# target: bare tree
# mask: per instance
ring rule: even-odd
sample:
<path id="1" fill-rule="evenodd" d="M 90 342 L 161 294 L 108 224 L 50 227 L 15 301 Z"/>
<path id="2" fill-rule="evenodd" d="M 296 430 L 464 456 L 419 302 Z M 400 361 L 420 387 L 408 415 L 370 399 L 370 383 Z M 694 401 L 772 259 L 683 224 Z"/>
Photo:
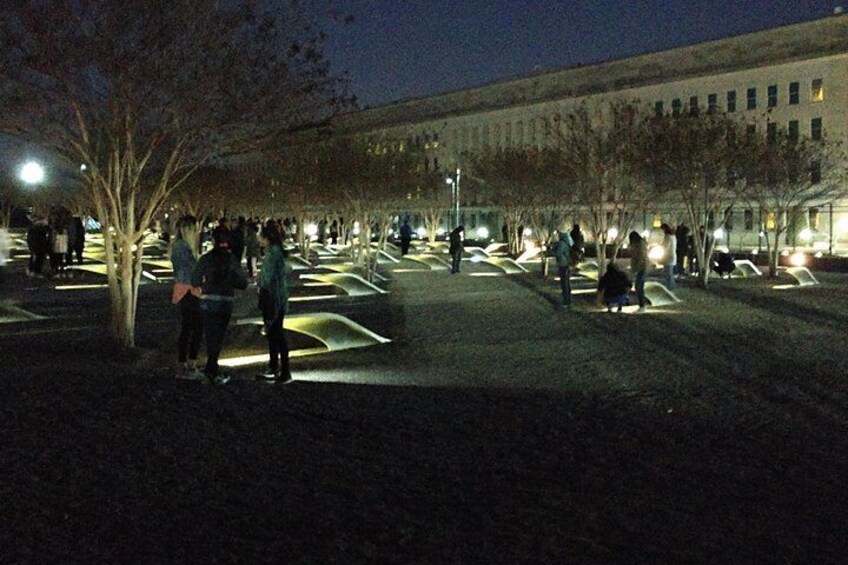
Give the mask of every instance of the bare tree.
<path id="1" fill-rule="evenodd" d="M 338 80 L 331 76 L 321 53 L 322 34 L 301 2 L 280 0 L 233 3 L 214 0 L 173 0 L 166 8 L 152 0 L 61 0 L 51 3 L 47 12 L 39 0 L 23 0 L 0 10 L 0 32 L 6 43 L 0 55 L 0 101 L 4 108 L 0 131 L 51 148 L 73 168 L 85 163 L 82 188 L 103 227 L 111 307 L 111 331 L 120 344 L 134 346 L 137 296 L 141 273 L 143 234 L 168 197 L 188 179 L 196 167 L 212 158 L 253 150 L 291 126 L 346 103 Z"/>
<path id="2" fill-rule="evenodd" d="M 514 255 L 519 255 L 522 236 L 519 229 L 530 222 L 533 208 L 533 196 L 540 190 L 548 188 L 551 181 L 550 174 L 550 162 L 542 151 L 530 147 L 520 148 L 494 148 L 469 158 L 469 163 L 475 188 L 481 200 L 500 209 L 507 227 L 507 240 L 509 252 Z"/>
<path id="3" fill-rule="evenodd" d="M 724 212 L 736 202 L 744 182 L 742 171 L 749 170 L 757 157 L 755 136 L 747 132 L 747 126 L 724 114 L 708 112 L 699 112 L 650 118 L 642 134 L 640 156 L 634 161 L 645 167 L 644 173 L 653 180 L 665 203 L 679 203 L 685 210 L 687 218 L 696 231 L 693 235 L 698 263 L 702 267 L 699 271 L 699 285 L 706 288 L 709 278 L 709 261 L 715 248 L 715 240 L 708 235 L 710 229 L 724 226 L 727 218 Z M 706 227 L 701 235 L 697 230 L 698 226 Z"/>
<path id="4" fill-rule="evenodd" d="M 841 144 L 824 140 L 815 140 L 775 127 L 765 137 L 761 136 L 752 142 L 756 152 L 756 158 L 746 173 L 746 183 L 744 197 L 751 207 L 757 206 L 762 218 L 774 218 L 774 230 L 763 227 L 769 260 L 769 277 L 776 277 L 780 253 L 779 238 L 788 231 L 793 212 L 814 204 L 825 204 L 846 195 L 844 160 L 845 156 Z"/>
<path id="5" fill-rule="evenodd" d="M 557 145 L 561 151 L 566 182 L 577 204 L 583 209 L 590 233 L 596 245 L 599 271 L 604 273 L 607 263 L 607 252 L 613 260 L 639 215 L 654 197 L 653 185 L 646 182 L 635 162 L 638 157 L 641 132 L 646 120 L 643 110 L 636 102 L 613 102 L 593 107 L 583 104 L 565 117 L 562 127 L 556 134 Z"/>

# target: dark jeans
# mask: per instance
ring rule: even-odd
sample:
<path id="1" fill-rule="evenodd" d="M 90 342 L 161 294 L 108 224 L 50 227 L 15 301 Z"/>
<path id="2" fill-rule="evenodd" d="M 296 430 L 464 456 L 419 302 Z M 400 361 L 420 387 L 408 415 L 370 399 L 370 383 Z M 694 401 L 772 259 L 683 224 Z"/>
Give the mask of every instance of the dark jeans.
<path id="1" fill-rule="evenodd" d="M 181 325 L 181 330 L 178 343 L 178 360 L 182 363 L 189 359 L 193 360 L 197 359 L 198 353 L 203 332 L 203 323 L 201 315 L 200 303 L 200 299 L 188 292 L 180 301 Z"/>
<path id="2" fill-rule="evenodd" d="M 562 295 L 563 305 L 570 306 L 572 302 L 571 286 L 570 279 L 570 266 L 558 266 L 558 274 L 560 278 L 560 284 Z"/>
<path id="3" fill-rule="evenodd" d="M 203 300 L 201 306 L 203 329 L 205 335 L 207 355 L 207 361 L 205 369 L 206 376 L 214 376 L 219 374 L 218 361 L 226 331 L 232 314 L 233 306 L 231 301 Z"/>
<path id="4" fill-rule="evenodd" d="M 462 252 L 457 253 L 451 254 L 452 261 L 451 262 L 451 273 L 460 273 L 460 267 Z"/>
<path id="5" fill-rule="evenodd" d="M 30 271 L 38 274 L 42 274 L 45 261 L 47 254 L 46 252 L 31 252 L 30 261 Z"/>
<path id="6" fill-rule="evenodd" d="M 644 290 L 645 282 L 645 271 L 641 270 L 636 272 L 635 279 L 635 287 L 637 298 L 638 304 L 640 308 L 645 306 L 645 294 Z"/>
<path id="7" fill-rule="evenodd" d="M 402 255 L 404 255 L 408 254 L 411 242 L 411 239 L 401 238 L 400 242 Z"/>
<path id="8" fill-rule="evenodd" d="M 269 366 L 271 370 L 275 372 L 279 369 L 281 376 L 286 377 L 290 375 L 289 354 L 289 350 L 284 325 L 284 313 L 280 313 L 272 322 L 266 322 L 266 336 L 268 340 L 269 350 Z"/>
<path id="9" fill-rule="evenodd" d="M 674 274 L 675 264 L 669 264 L 664 266 L 665 282 L 668 289 L 671 290 L 675 289 L 675 279 Z"/>
<path id="10" fill-rule="evenodd" d="M 58 253 L 50 252 L 50 266 L 53 274 L 55 275 L 59 273 L 64 271 L 64 265 L 65 253 Z"/>

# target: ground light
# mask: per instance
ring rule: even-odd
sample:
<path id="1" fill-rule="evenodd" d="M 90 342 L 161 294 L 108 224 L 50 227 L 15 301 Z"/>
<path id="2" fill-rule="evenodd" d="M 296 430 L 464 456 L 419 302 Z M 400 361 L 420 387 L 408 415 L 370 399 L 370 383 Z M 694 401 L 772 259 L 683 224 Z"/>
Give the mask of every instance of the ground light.
<path id="1" fill-rule="evenodd" d="M 789 261 L 793 266 L 798 267 L 803 267 L 806 263 L 806 257 L 804 253 L 800 252 L 796 252 L 790 256 Z"/>

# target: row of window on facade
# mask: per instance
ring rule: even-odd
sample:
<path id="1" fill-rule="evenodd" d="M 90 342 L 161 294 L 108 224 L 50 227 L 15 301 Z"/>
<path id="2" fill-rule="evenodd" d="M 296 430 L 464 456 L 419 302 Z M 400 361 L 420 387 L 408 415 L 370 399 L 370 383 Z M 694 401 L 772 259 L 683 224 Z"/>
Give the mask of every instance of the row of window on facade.
<path id="1" fill-rule="evenodd" d="M 775 230 L 777 219 L 775 212 L 765 212 L 757 216 L 752 208 L 743 210 L 743 222 L 742 229 L 747 232 L 766 230 Z M 817 208 L 810 208 L 806 213 L 806 227 L 814 231 L 820 229 L 821 217 L 821 211 Z M 729 210 L 725 212 L 725 220 L 723 225 L 729 230 L 738 229 L 734 222 L 735 218 L 735 214 L 733 210 Z M 654 228 L 659 229 L 664 221 L 662 214 L 654 214 L 652 224 Z M 712 230 L 716 227 L 715 215 L 713 211 L 708 214 L 707 229 Z M 609 224 L 612 225 L 613 218 L 610 212 L 607 218 Z M 795 220 L 803 222 L 803 215 Z"/>
<path id="2" fill-rule="evenodd" d="M 822 102 L 824 98 L 823 79 L 815 79 L 811 81 L 809 98 L 810 102 Z M 800 82 L 792 82 L 788 84 L 787 95 L 788 105 L 800 105 Z M 777 107 L 779 103 L 779 85 L 768 85 L 766 104 L 767 108 Z M 729 113 L 737 112 L 737 90 L 726 91 L 724 110 Z M 758 106 L 758 91 L 756 87 L 747 88 L 746 110 L 755 110 Z M 720 110 L 719 103 L 719 96 L 716 92 L 707 95 L 707 112 L 716 112 Z M 697 115 L 701 110 L 699 96 L 690 96 L 688 106 L 688 112 L 692 115 Z M 674 98 L 671 103 L 672 115 L 677 116 L 683 111 L 683 101 L 679 98 Z M 655 115 L 662 116 L 665 112 L 664 101 L 655 101 Z"/>

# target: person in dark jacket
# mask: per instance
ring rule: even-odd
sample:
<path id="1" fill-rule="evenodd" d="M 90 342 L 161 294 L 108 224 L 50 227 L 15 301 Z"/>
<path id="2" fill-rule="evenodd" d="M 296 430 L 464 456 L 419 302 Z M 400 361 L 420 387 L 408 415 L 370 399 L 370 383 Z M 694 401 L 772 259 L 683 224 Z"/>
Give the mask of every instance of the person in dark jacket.
<path id="1" fill-rule="evenodd" d="M 244 256 L 245 246 L 245 218 L 241 216 L 237 219 L 233 218 L 230 224 L 230 230 L 228 235 L 229 239 L 229 249 L 236 261 L 238 265 L 240 265 Z"/>
<path id="2" fill-rule="evenodd" d="M 400 229 L 400 239 L 402 256 L 408 254 L 413 234 L 412 229 L 409 225 L 408 219 L 406 219 Z"/>
<path id="3" fill-rule="evenodd" d="M 628 303 L 628 293 L 631 286 L 631 283 L 626 274 L 616 265 L 614 261 L 610 261 L 607 269 L 604 275 L 599 279 L 598 290 L 602 295 L 603 301 L 607 307 L 607 311 L 611 313 L 613 305 L 617 305 L 617 312 L 622 312 L 622 306 Z"/>
<path id="4" fill-rule="evenodd" d="M 713 261 L 713 269 L 721 278 L 729 277 L 735 269 L 735 262 L 732 256 L 729 253 L 719 252 L 715 261 Z"/>
<path id="5" fill-rule="evenodd" d="M 281 234 L 275 223 L 269 221 L 262 230 L 261 243 L 266 248 L 259 279 L 260 306 L 269 347 L 269 369 L 260 377 L 269 380 L 274 380 L 279 383 L 285 383 L 292 380 L 289 362 L 289 352 L 284 325 L 284 317 L 287 312 L 289 295 L 287 279 L 286 253 L 283 247 Z"/>
<path id="6" fill-rule="evenodd" d="M 201 257 L 192 275 L 191 285 L 201 288 L 201 310 L 203 321 L 203 328 L 206 340 L 207 361 L 204 373 L 210 382 L 216 384 L 226 384 L 230 378 L 220 374 L 218 361 L 227 327 L 233 311 L 234 289 L 246 289 L 247 279 L 233 256 L 227 249 L 227 231 L 219 227 L 212 231 L 212 249 Z"/>
<path id="7" fill-rule="evenodd" d="M 251 219 L 246 222 L 245 229 L 245 252 L 247 268 L 247 275 L 252 282 L 258 272 L 258 261 L 261 256 L 261 249 L 258 232 L 259 226 L 255 220 Z"/>
<path id="8" fill-rule="evenodd" d="M 29 276 L 43 276 L 43 268 L 46 260 L 49 254 L 50 246 L 50 228 L 46 221 L 42 219 L 34 220 L 27 233 L 27 242 L 30 253 L 29 267 L 28 272 Z"/>
<path id="9" fill-rule="evenodd" d="M 639 308 L 638 312 L 642 313 L 646 311 L 646 302 L 644 289 L 646 272 L 648 265 L 648 248 L 646 240 L 636 231 L 632 231 L 629 235 L 629 242 L 631 257 L 631 269 L 635 278 L 635 287 Z"/>
<path id="10" fill-rule="evenodd" d="M 677 260 L 675 268 L 675 273 L 677 276 L 681 276 L 685 275 L 684 265 L 685 261 L 688 256 L 688 250 L 690 229 L 683 223 L 680 223 L 675 230 L 675 236 L 677 240 L 676 244 L 677 250 Z"/>
<path id="11" fill-rule="evenodd" d="M 83 260 L 83 253 L 85 245 L 85 228 L 82 220 L 78 215 L 72 220 L 75 227 L 74 234 L 74 240 L 70 242 L 70 244 L 76 256 L 78 264 L 82 264 Z"/>
<path id="12" fill-rule="evenodd" d="M 572 242 L 572 265 L 577 266 L 583 259 L 585 255 L 585 237 L 578 223 L 574 223 L 570 235 Z"/>
<path id="13" fill-rule="evenodd" d="M 464 245 L 464 225 L 459 225 L 449 233 L 449 253 L 451 256 L 451 273 L 460 273 L 460 266 Z"/>
<path id="14" fill-rule="evenodd" d="M 571 306 L 572 300 L 570 277 L 570 269 L 572 265 L 572 252 L 574 243 L 569 232 L 562 231 L 559 238 L 554 247 L 554 256 L 556 261 L 560 283 L 563 305 L 566 309 Z"/>

